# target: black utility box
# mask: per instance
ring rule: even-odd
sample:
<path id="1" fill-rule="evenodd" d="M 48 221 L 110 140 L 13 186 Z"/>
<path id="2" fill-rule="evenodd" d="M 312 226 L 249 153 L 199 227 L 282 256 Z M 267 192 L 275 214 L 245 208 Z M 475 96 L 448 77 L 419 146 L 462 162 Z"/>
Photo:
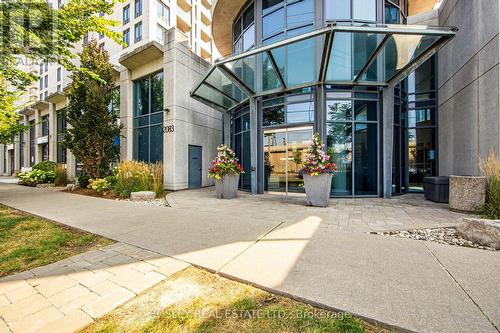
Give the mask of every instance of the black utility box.
<path id="1" fill-rule="evenodd" d="M 424 177 L 424 185 L 425 199 L 440 203 L 449 203 L 449 177 L 445 176 L 440 176 L 438 177 Z"/>

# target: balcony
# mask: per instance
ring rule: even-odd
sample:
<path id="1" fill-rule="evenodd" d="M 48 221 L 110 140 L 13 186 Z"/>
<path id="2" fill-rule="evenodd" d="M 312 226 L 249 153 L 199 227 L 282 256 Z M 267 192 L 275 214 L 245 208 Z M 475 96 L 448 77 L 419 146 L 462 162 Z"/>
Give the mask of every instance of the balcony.
<path id="1" fill-rule="evenodd" d="M 210 13 L 207 12 L 202 10 L 201 13 L 201 21 L 206 25 L 210 25 L 211 23 L 211 17 Z"/>
<path id="2" fill-rule="evenodd" d="M 184 11 L 179 7 L 177 11 L 177 16 L 176 20 L 177 26 L 182 32 L 187 33 L 191 30 L 191 14 L 190 12 L 186 12 Z"/>
<path id="3" fill-rule="evenodd" d="M 202 40 L 206 42 L 207 42 L 211 41 L 212 37 L 211 36 L 211 31 L 210 27 L 204 24 L 200 24 L 200 30 L 201 34 L 200 35 Z"/>
<path id="4" fill-rule="evenodd" d="M 200 53 L 202 58 L 206 60 L 210 60 L 209 59 L 212 55 L 212 53 L 211 42 L 208 42 L 200 41 Z"/>
<path id="5" fill-rule="evenodd" d="M 192 7 L 192 5 L 191 0 L 177 0 L 177 5 L 185 12 L 190 12 Z"/>
<path id="6" fill-rule="evenodd" d="M 212 5 L 212 0 L 201 0 L 202 5 L 206 8 L 209 9 L 211 9 Z"/>

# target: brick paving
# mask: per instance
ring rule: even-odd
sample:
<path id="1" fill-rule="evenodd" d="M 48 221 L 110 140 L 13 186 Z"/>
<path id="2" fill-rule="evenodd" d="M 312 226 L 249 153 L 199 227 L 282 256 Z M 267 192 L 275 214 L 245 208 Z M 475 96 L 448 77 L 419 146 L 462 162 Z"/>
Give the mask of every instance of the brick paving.
<path id="1" fill-rule="evenodd" d="M 187 267 L 187 263 L 127 244 L 118 242 L 109 246 L 74 256 L 49 265 L 0 279 L 0 332 L 23 332 L 75 332 L 134 297 L 143 291 L 166 279 L 170 275 Z"/>

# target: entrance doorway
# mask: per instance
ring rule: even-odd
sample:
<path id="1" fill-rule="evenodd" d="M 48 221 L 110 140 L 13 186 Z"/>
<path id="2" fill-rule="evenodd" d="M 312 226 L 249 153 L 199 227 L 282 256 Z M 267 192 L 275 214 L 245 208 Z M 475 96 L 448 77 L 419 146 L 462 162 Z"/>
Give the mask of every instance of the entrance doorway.
<path id="1" fill-rule="evenodd" d="M 188 185 L 189 189 L 201 188 L 202 184 L 202 147 L 198 146 L 189 145 L 188 158 L 189 159 L 188 166 L 189 169 L 188 174 Z"/>
<path id="2" fill-rule="evenodd" d="M 292 193 L 305 193 L 304 185 L 302 176 L 298 174 L 308 149 L 312 141 L 313 129 L 311 126 L 303 127 L 287 128 L 267 130 L 264 131 L 264 169 L 265 173 L 264 184 L 265 191 L 274 192 L 279 192 L 287 194 Z"/>

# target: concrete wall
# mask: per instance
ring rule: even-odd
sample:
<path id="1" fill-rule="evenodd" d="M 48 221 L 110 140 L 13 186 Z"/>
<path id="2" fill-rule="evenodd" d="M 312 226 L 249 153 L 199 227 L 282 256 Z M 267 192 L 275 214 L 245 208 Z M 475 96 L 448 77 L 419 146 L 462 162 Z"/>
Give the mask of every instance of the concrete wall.
<path id="1" fill-rule="evenodd" d="M 460 174 L 479 174 L 478 162 L 480 157 L 484 157 L 490 149 L 500 154 L 499 64 L 499 0 L 444 0 L 439 10 L 439 26 L 455 26 L 460 29 L 455 39 L 441 50 L 438 57 L 439 103 L 439 171 L 441 175 Z"/>
<path id="2" fill-rule="evenodd" d="M 222 142 L 222 113 L 210 108 L 190 97 L 190 91 L 203 74 L 205 74 L 211 65 L 190 51 L 187 37 L 181 32 L 175 29 L 171 29 L 167 33 L 164 62 L 164 68 L 166 87 L 165 107 L 169 110 L 165 120 L 165 126 L 174 126 L 174 132 L 165 133 L 164 142 L 165 178 L 166 188 L 170 190 L 188 189 L 188 145 L 202 146 L 202 186 L 207 186 L 213 183 L 208 177 L 208 168 L 216 153 L 216 146 Z"/>

